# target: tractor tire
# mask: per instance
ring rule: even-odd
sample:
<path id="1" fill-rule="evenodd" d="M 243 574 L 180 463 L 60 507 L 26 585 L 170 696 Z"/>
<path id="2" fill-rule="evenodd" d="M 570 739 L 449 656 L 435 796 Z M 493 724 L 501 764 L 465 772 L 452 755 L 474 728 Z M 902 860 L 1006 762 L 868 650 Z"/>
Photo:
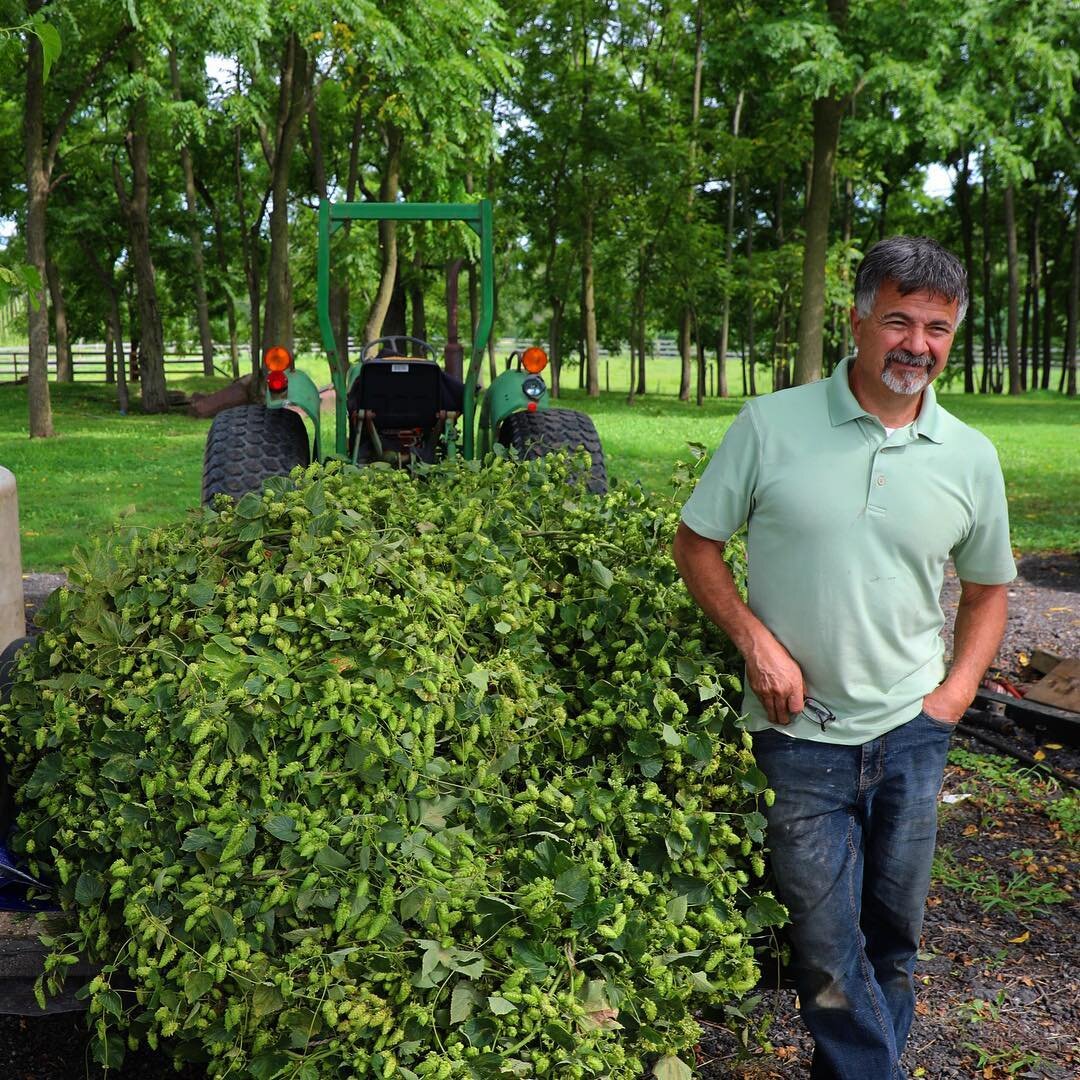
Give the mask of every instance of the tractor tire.
<path id="1" fill-rule="evenodd" d="M 598 494 L 606 492 L 608 485 L 603 450 L 592 418 L 578 411 L 563 409 L 548 409 L 534 412 L 519 412 L 511 414 L 502 424 L 499 437 L 503 444 L 517 451 L 522 460 L 533 459 L 564 450 L 575 451 L 583 447 L 589 452 L 593 464 L 585 481 L 589 491 Z"/>
<path id="2" fill-rule="evenodd" d="M 268 479 L 277 476 L 287 476 L 296 465 L 308 465 L 310 458 L 307 432 L 301 416 L 289 409 L 268 409 L 260 405 L 248 405 L 226 409 L 213 419 L 206 442 L 202 483 L 202 502 L 208 505 L 216 494 L 223 493 L 237 500 L 250 491 L 260 492 Z"/>

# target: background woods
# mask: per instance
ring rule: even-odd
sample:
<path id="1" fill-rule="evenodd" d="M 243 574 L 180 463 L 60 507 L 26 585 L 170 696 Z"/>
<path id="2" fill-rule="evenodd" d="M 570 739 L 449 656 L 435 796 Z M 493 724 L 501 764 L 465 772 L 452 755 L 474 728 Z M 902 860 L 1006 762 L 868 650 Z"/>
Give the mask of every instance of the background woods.
<path id="1" fill-rule="evenodd" d="M 854 264 L 876 238 L 900 230 L 933 235 L 964 257 L 974 297 L 948 376 L 972 392 L 1020 394 L 1037 388 L 1075 394 L 1080 294 L 1080 21 L 1070 0 L 1018 5 L 999 0 L 797 0 L 793 2 L 492 0 L 270 4 L 269 0 L 0 1 L 0 168 L 9 297 L 0 333 L 29 344 L 30 434 L 51 435 L 47 354 L 53 343 L 58 381 L 72 379 L 71 340 L 105 341 L 108 379 L 137 375 L 145 411 L 167 409 L 163 343 L 184 342 L 201 352 L 205 370 L 257 371 L 262 346 L 314 342 L 314 209 L 319 198 L 445 200 L 492 197 L 499 240 L 498 333 L 548 342 L 555 378 L 600 393 L 602 348 L 631 353 L 630 400 L 648 392 L 651 342 L 661 334 L 679 343 L 682 399 L 728 392 L 723 354 L 742 356 L 743 392 L 821 377 L 849 348 L 846 313 Z M 465 229 L 432 225 L 400 230 L 342 231 L 350 250 L 332 297 L 339 342 L 407 332 L 442 340 L 447 267 L 461 263 L 465 310 L 472 245 Z M 46 18 L 64 45 L 58 58 L 33 30 Z M 30 266 L 31 304 L 13 289 L 15 267 Z"/>

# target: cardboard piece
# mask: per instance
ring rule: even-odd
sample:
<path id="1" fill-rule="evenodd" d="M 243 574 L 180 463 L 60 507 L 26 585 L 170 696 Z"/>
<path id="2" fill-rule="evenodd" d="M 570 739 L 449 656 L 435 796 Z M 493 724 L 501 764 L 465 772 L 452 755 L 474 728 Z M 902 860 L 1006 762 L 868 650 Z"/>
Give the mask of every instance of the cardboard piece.
<path id="1" fill-rule="evenodd" d="M 1045 676 L 1031 687 L 1026 694 L 1026 700 L 1048 705 L 1063 710 L 1080 713 L 1080 659 L 1063 659 Z"/>

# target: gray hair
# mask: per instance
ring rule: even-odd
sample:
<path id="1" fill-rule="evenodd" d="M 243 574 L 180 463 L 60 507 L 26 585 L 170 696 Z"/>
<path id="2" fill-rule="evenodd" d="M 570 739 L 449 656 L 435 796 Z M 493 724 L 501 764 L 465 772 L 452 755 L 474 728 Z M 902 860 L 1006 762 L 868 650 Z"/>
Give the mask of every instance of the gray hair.
<path id="1" fill-rule="evenodd" d="M 948 301 L 958 301 L 956 325 L 961 323 L 968 309 L 969 295 L 967 275 L 962 263 L 951 253 L 934 240 L 927 237 L 898 235 L 881 240 L 870 249 L 862 260 L 856 273 L 854 302 L 858 316 L 865 318 L 872 310 L 880 287 L 887 280 L 893 280 L 902 296 L 924 290 Z"/>

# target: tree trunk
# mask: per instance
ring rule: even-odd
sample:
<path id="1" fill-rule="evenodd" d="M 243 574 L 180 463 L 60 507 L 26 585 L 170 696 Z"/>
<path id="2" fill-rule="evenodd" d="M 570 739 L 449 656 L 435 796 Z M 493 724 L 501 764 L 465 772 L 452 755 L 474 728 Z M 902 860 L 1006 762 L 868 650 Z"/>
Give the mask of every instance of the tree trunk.
<path id="1" fill-rule="evenodd" d="M 106 317 L 105 328 L 105 385 L 111 385 L 115 383 L 115 374 L 114 341 L 115 335 L 112 320 Z"/>
<path id="2" fill-rule="evenodd" d="M 645 359 L 645 309 L 646 281 L 649 258 L 649 253 L 645 244 L 639 243 L 637 254 L 637 269 L 629 331 L 630 359 L 628 396 L 627 403 L 632 405 L 637 395 L 645 393 L 646 364 Z"/>
<path id="3" fill-rule="evenodd" d="M 262 211 L 256 223 L 248 228 L 244 178 L 245 172 L 242 161 L 240 127 L 234 128 L 234 188 L 240 226 L 241 244 L 250 311 L 250 346 L 249 351 L 250 367 L 256 382 L 261 370 L 261 271 L 258 260 L 259 242 L 258 231 L 261 225 Z"/>
<path id="4" fill-rule="evenodd" d="M 695 311 L 694 322 L 694 337 L 696 349 L 697 369 L 697 387 L 696 404 L 699 406 L 703 405 L 706 394 L 706 356 L 703 338 L 703 332 Z"/>
<path id="5" fill-rule="evenodd" d="M 836 98 L 828 97 L 815 100 L 813 104 L 813 164 L 812 183 L 807 197 L 801 302 L 797 334 L 797 353 L 794 382 L 800 385 L 822 378 L 825 302 L 825 281 L 830 211 L 837 146 L 844 103 Z"/>
<path id="6" fill-rule="evenodd" d="M 966 317 L 964 333 L 964 393 L 975 393 L 974 337 L 975 333 L 976 301 L 974 284 L 975 274 L 970 178 L 970 153 L 965 149 L 961 160 L 955 190 L 960 221 L 965 270 L 967 275 L 969 288 L 969 305 Z"/>
<path id="7" fill-rule="evenodd" d="M 561 298 L 553 296 L 550 300 L 552 312 L 550 324 L 549 349 L 549 357 L 551 369 L 551 393 L 553 398 L 559 398 L 561 375 L 561 345 L 562 323 L 564 305 Z"/>
<path id="8" fill-rule="evenodd" d="M 307 55 L 296 33 L 291 33 L 286 43 L 281 68 L 276 134 L 271 173 L 270 247 L 267 272 L 266 297 L 262 342 L 264 349 L 281 344 L 293 352 L 295 347 L 293 321 L 292 286 L 289 265 L 289 220 L 288 215 L 291 167 L 294 151 L 307 106 L 308 87 L 313 73 L 308 68 Z"/>
<path id="9" fill-rule="evenodd" d="M 1049 389 L 1050 384 L 1052 361 L 1051 335 L 1052 327 L 1052 276 L 1050 272 L 1050 255 L 1047 251 L 1043 257 L 1042 275 L 1043 291 L 1042 373 L 1040 385 L 1042 389 Z"/>
<path id="10" fill-rule="evenodd" d="M 690 397 L 692 363 L 691 356 L 691 309 L 688 303 L 684 302 L 680 315 L 678 346 L 680 358 L 680 379 L 679 400 L 688 401 Z"/>
<path id="11" fill-rule="evenodd" d="M 685 225 L 688 238 L 693 228 L 693 207 L 697 177 L 696 171 L 698 128 L 700 113 L 703 55 L 703 35 L 702 0 L 697 0 L 694 10 L 695 26 L 695 47 L 691 102 L 690 135 L 687 150 L 687 179 Z M 684 283 L 686 293 L 681 314 L 679 339 L 682 364 L 679 400 L 689 400 L 691 380 L 691 326 L 694 302 L 692 276 L 688 275 Z M 698 405 L 703 404 L 704 390 L 704 373 L 699 371 L 696 399 Z M 700 327 L 694 336 L 700 338 Z M 698 355 L 702 355 L 698 340 Z"/>
<path id="12" fill-rule="evenodd" d="M 1007 246 L 1007 269 L 1008 281 L 1007 322 L 1008 391 L 1010 397 L 1021 394 L 1020 370 L 1018 340 L 1019 306 L 1019 283 L 1018 252 L 1015 207 L 1015 186 L 1011 182 L 1006 185 L 1004 196 L 1004 210 Z"/>
<path id="13" fill-rule="evenodd" d="M 132 102 L 127 147 L 132 173 L 132 191 L 128 196 L 117 163 L 113 162 L 114 182 L 128 228 L 130 256 L 135 279 L 139 329 L 139 373 L 143 411 L 147 413 L 166 412 L 168 407 L 164 369 L 163 332 L 150 244 L 149 200 L 149 111 L 145 93 L 140 93 Z M 142 73 L 146 63 L 136 42 L 129 52 L 129 72 L 138 79 Z"/>
<path id="14" fill-rule="evenodd" d="M 180 149 L 181 166 L 184 179 L 189 242 L 191 247 L 197 322 L 205 376 L 211 376 L 215 374 L 213 344 L 211 335 L 206 287 L 202 233 L 198 219 L 195 182 L 190 147 L 185 143 Z M 175 48 L 169 50 L 170 73 L 174 100 L 178 102 L 182 100 L 180 77 Z"/>
<path id="15" fill-rule="evenodd" d="M 582 311 L 587 367 L 586 390 L 589 397 L 599 397 L 599 354 L 595 306 L 593 248 L 593 234 L 594 218 L 592 205 L 587 200 L 583 216 L 582 261 Z"/>
<path id="16" fill-rule="evenodd" d="M 347 372 L 348 362 L 347 318 L 342 320 L 340 307 L 343 301 L 347 303 L 347 294 L 343 294 L 339 279 L 347 277 L 343 274 L 332 280 L 328 299 L 330 322 L 333 329 L 336 363 L 342 373 Z M 329 194 L 321 132 L 316 104 L 312 99 L 308 109 L 308 120 L 310 136 L 310 153 L 316 194 L 322 200 L 328 199 Z"/>
<path id="17" fill-rule="evenodd" d="M 1040 231 L 1041 227 L 1040 214 L 1041 193 L 1037 185 L 1034 192 L 1034 200 L 1031 217 L 1031 236 L 1028 272 L 1031 296 L 1031 327 L 1030 344 L 1031 364 L 1030 385 L 1033 390 L 1039 386 L 1040 328 L 1040 274 L 1041 254 Z"/>
<path id="18" fill-rule="evenodd" d="M 990 222 L 988 184 L 986 175 L 987 161 L 984 153 L 981 164 L 982 178 L 982 280 L 983 302 L 983 367 L 981 385 L 981 392 L 985 394 L 991 391 L 992 346 L 991 277 Z"/>
<path id="19" fill-rule="evenodd" d="M 731 287 L 733 267 L 736 174 L 733 170 L 729 178 L 725 242 L 725 276 L 723 286 L 723 294 L 721 328 L 718 350 L 718 361 L 721 371 L 719 380 L 726 392 L 727 384 L 726 364 L 729 339 L 731 303 Z M 738 138 L 742 108 L 745 98 L 745 91 L 741 89 L 738 94 L 734 111 L 732 127 L 733 137 Z M 720 396 L 728 396 L 724 393 Z"/>
<path id="20" fill-rule="evenodd" d="M 397 246 L 396 223 L 392 221 L 379 221 L 378 226 L 381 265 L 380 282 L 365 324 L 364 341 L 369 342 L 381 336 L 384 322 L 390 306 L 397 275 L 398 253 Z M 402 144 L 402 134 L 395 126 L 388 125 L 385 132 L 386 159 L 380 185 L 380 202 L 393 202 L 397 199 L 400 186 L 400 168 Z M 475 339 L 475 326 L 474 322 L 470 345 Z"/>
<path id="21" fill-rule="evenodd" d="M 56 368 L 55 379 L 57 383 L 70 383 L 74 381 L 72 360 L 66 310 L 60 276 L 54 260 L 46 256 L 46 267 L 49 292 L 53 315 L 55 338 Z"/>
<path id="22" fill-rule="evenodd" d="M 1080 333 L 1080 195 L 1075 201 L 1075 223 L 1073 233 L 1070 278 L 1068 297 L 1066 336 L 1063 362 L 1066 375 L 1065 393 L 1070 397 L 1077 396 L 1077 367 L 1078 333 Z"/>
<path id="23" fill-rule="evenodd" d="M 749 396 L 756 396 L 755 320 L 754 299 L 751 285 L 753 278 L 753 215 L 750 184 L 748 180 L 746 187 L 745 206 L 747 307 L 747 329 L 746 336 L 747 358 L 747 369 L 749 377 Z"/>
<path id="24" fill-rule="evenodd" d="M 54 432 L 48 381 L 48 350 L 49 334 L 47 301 L 46 234 L 46 210 L 49 182 L 43 151 L 44 124 L 43 54 L 40 41 L 34 34 L 28 34 L 28 54 L 24 130 L 27 196 L 26 244 L 29 263 L 39 274 L 40 288 L 31 293 L 28 314 L 29 343 L 28 384 L 29 434 L 31 438 L 52 437 Z M 31 15 L 42 6 L 36 1 L 28 6 Z"/>

